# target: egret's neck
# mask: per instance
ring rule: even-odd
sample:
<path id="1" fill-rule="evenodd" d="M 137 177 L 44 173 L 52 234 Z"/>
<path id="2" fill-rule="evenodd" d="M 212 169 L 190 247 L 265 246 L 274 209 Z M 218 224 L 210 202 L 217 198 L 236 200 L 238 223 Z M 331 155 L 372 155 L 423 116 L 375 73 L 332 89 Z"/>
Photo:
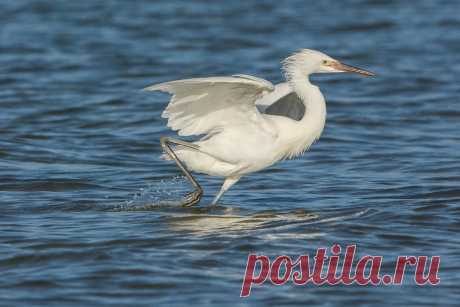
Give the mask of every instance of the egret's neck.
<path id="1" fill-rule="evenodd" d="M 291 87 L 301 99 L 305 106 L 305 114 L 301 121 L 305 123 L 317 123 L 317 125 L 321 127 L 321 131 L 324 126 L 326 115 L 326 107 L 324 98 L 318 87 L 310 83 L 309 76 L 305 70 L 300 70 L 297 65 L 288 66 L 285 68 L 287 81 Z"/>
<path id="2" fill-rule="evenodd" d="M 291 131 L 289 139 L 292 146 L 286 156 L 291 157 L 295 156 L 306 150 L 313 142 L 319 138 L 325 126 L 326 114 L 326 107 L 324 98 L 317 86 L 311 84 L 305 71 L 298 70 L 294 64 L 292 67 L 287 66 L 285 68 L 287 80 L 290 86 L 296 93 L 302 101 L 305 107 L 305 114 L 301 120 L 296 123 L 297 127 L 295 131 Z"/>

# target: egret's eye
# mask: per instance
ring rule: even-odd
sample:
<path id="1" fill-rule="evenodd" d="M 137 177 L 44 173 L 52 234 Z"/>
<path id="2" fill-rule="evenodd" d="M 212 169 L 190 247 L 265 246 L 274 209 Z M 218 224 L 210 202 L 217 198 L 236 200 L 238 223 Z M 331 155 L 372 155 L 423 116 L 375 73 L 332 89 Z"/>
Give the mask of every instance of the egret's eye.
<path id="1" fill-rule="evenodd" d="M 325 65 L 329 62 L 327 60 L 323 60 L 322 63 L 324 65 Z"/>

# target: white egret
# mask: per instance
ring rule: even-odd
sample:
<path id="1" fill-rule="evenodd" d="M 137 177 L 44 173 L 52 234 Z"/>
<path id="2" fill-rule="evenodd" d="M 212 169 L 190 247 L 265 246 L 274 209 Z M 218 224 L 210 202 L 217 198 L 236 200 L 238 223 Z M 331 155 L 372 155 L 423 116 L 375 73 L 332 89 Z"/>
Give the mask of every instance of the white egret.
<path id="1" fill-rule="evenodd" d="M 172 94 L 172 98 L 161 116 L 168 119 L 167 126 L 178 132 L 178 136 L 200 136 L 196 141 L 188 142 L 163 136 L 160 141 L 165 153 L 162 157 L 168 160 L 173 160 L 196 189 L 185 197 L 183 205 L 190 206 L 198 203 L 204 191 L 189 171 L 225 177 L 222 187 L 213 200 L 213 204 L 217 203 L 223 194 L 243 176 L 266 168 L 281 160 L 295 157 L 307 150 L 313 142 L 319 138 L 324 128 L 326 116 L 326 106 L 324 98 L 318 87 L 310 83 L 308 76 L 313 73 L 355 72 L 367 76 L 374 76 L 371 72 L 344 64 L 318 51 L 307 49 L 302 49 L 285 59 L 282 66 L 287 82 L 275 85 L 263 79 L 247 75 L 235 75 L 228 77 L 197 78 L 172 81 L 154 85 L 144 88 L 148 91 L 162 91 Z"/>

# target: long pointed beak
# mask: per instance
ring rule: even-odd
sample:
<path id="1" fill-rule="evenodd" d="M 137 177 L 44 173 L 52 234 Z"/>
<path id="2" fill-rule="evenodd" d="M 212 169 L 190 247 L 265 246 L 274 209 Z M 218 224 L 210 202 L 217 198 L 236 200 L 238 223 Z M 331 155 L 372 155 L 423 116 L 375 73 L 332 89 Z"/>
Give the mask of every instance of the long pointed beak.
<path id="1" fill-rule="evenodd" d="M 331 66 L 336 69 L 345 72 L 351 72 L 361 74 L 361 75 L 369 77 L 370 76 L 375 76 L 375 73 L 372 73 L 372 72 L 349 65 L 338 62 L 334 62 Z"/>

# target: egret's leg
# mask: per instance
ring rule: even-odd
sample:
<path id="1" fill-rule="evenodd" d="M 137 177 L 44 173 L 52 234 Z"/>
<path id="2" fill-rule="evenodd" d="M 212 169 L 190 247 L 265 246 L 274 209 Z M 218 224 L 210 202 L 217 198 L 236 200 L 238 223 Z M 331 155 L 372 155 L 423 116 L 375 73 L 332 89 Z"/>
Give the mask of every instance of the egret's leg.
<path id="1" fill-rule="evenodd" d="M 219 192 L 215 197 L 212 203 L 212 205 L 216 205 L 219 200 L 226 191 L 238 181 L 241 177 L 227 177 L 224 182 Z"/>
<path id="2" fill-rule="evenodd" d="M 179 145 L 195 149 L 199 148 L 197 145 L 179 140 L 171 138 L 165 137 L 161 137 L 160 142 L 163 149 L 176 163 L 183 173 L 193 186 L 196 190 L 186 195 L 185 200 L 182 206 L 191 206 L 199 202 L 203 193 L 203 191 L 200 185 L 186 168 L 184 164 L 179 160 L 177 156 L 171 148 L 169 144 L 170 143 Z"/>

